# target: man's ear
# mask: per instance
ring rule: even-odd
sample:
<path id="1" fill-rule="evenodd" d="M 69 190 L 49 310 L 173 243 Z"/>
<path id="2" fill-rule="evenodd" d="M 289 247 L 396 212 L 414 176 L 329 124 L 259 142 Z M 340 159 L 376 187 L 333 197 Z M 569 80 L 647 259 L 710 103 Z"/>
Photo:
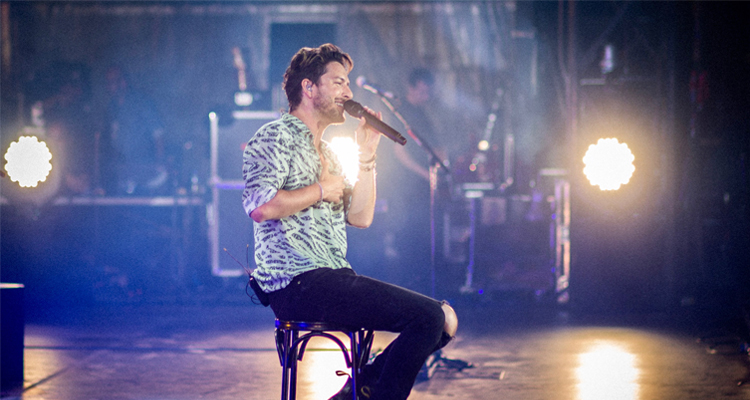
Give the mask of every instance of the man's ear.
<path id="1" fill-rule="evenodd" d="M 301 81 L 302 89 L 304 94 L 309 96 L 312 97 L 312 88 L 313 84 L 311 80 L 307 79 L 303 79 L 302 83 Z"/>

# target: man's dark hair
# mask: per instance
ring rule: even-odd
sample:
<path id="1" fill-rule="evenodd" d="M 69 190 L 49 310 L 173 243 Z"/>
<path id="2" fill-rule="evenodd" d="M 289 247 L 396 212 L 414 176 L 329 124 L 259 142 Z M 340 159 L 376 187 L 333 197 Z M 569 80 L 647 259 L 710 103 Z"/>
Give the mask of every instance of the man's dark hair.
<path id="1" fill-rule="evenodd" d="M 302 99 L 302 90 L 301 83 L 304 79 L 308 79 L 317 85 L 319 78 L 325 73 L 327 64 L 331 62 L 338 62 L 350 71 L 353 66 L 353 62 L 350 56 L 333 44 L 324 44 L 317 48 L 304 47 L 297 52 L 292 58 L 291 62 L 284 75 L 283 87 L 286 93 L 288 99 L 290 112 L 294 111 L 300 103 Z"/>
<path id="2" fill-rule="evenodd" d="M 433 74 L 428 69 L 424 68 L 416 68 L 410 73 L 408 81 L 410 87 L 415 87 L 419 81 L 424 82 L 428 86 L 432 87 L 435 81 Z"/>

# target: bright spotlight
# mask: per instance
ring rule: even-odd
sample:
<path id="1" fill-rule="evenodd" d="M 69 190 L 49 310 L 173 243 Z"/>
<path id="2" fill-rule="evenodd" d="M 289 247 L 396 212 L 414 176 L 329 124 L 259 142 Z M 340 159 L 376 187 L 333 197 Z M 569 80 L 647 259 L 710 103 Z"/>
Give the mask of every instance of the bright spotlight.
<path id="1" fill-rule="evenodd" d="M 489 142 L 486 140 L 482 140 L 478 142 L 478 150 L 483 151 L 487 151 L 489 148 Z"/>
<path id="2" fill-rule="evenodd" d="M 40 182 L 44 182 L 52 169 L 51 160 L 52 154 L 44 141 L 40 141 L 34 136 L 22 136 L 15 142 L 11 143 L 4 157 L 7 162 L 5 168 L 11 181 L 16 182 L 22 187 L 36 187 Z"/>
<path id="3" fill-rule="evenodd" d="M 635 171 L 635 167 L 633 164 L 634 156 L 628 147 L 626 143 L 619 143 L 617 138 L 602 138 L 595 144 L 590 145 L 583 159 L 585 166 L 583 170 L 591 185 L 599 186 L 601 190 L 615 190 L 619 189 L 621 185 L 627 184 Z"/>
<path id="4" fill-rule="evenodd" d="M 344 177 L 350 185 L 354 185 L 358 181 L 359 165 L 359 148 L 352 138 L 348 137 L 334 137 L 329 144 L 329 147 L 337 157 L 342 166 Z"/>

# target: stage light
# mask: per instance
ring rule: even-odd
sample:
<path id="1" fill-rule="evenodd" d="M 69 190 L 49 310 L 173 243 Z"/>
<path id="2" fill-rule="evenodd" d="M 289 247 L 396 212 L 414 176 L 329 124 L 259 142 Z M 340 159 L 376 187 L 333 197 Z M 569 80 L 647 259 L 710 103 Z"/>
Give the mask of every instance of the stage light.
<path id="1" fill-rule="evenodd" d="M 614 69 L 616 65 L 615 58 L 615 47 L 611 44 L 609 44 L 604 47 L 604 52 L 602 60 L 600 62 L 600 66 L 602 74 L 606 74 L 611 73 Z"/>
<path id="2" fill-rule="evenodd" d="M 252 94 L 251 93 L 242 91 L 243 92 L 236 92 L 234 96 L 234 100 L 236 105 L 242 107 L 246 107 L 252 105 L 254 99 Z"/>
<path id="3" fill-rule="evenodd" d="M 485 140 L 480 140 L 478 143 L 478 150 L 483 151 L 487 151 L 489 148 L 489 141 Z"/>
<path id="4" fill-rule="evenodd" d="M 16 182 L 22 187 L 36 187 L 40 182 L 44 182 L 52 169 L 51 160 L 52 154 L 44 141 L 39 141 L 37 137 L 33 136 L 21 136 L 17 141 L 11 143 L 4 157 L 7 162 L 5 168 L 11 181 Z"/>
<path id="5" fill-rule="evenodd" d="M 628 183 L 635 170 L 633 163 L 635 158 L 626 143 L 619 143 L 618 139 L 614 138 L 602 138 L 595 144 L 590 145 L 583 159 L 585 166 L 583 170 L 591 185 L 599 186 L 601 190 L 618 190 L 620 186 Z"/>
<path id="6" fill-rule="evenodd" d="M 358 181 L 359 165 L 359 148 L 352 138 L 348 137 L 334 137 L 329 144 L 329 147 L 337 157 L 342 166 L 344 177 L 347 182 L 351 185 L 353 185 Z"/>

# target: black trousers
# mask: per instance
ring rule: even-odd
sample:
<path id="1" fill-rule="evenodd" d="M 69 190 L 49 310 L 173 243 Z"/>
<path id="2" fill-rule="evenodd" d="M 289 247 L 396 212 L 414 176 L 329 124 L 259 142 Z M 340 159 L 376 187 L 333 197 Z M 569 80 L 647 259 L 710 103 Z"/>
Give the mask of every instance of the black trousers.
<path id="1" fill-rule="evenodd" d="M 429 355 L 447 343 L 443 336 L 445 318 L 440 302 L 418 293 L 367 277 L 358 275 L 352 269 L 339 269 L 321 268 L 298 275 L 287 287 L 269 294 L 270 305 L 277 318 L 285 320 L 320 321 L 376 330 L 400 333 L 363 373 L 365 382 L 372 382 L 372 400 L 404 400 L 408 397 L 419 371 Z"/>

